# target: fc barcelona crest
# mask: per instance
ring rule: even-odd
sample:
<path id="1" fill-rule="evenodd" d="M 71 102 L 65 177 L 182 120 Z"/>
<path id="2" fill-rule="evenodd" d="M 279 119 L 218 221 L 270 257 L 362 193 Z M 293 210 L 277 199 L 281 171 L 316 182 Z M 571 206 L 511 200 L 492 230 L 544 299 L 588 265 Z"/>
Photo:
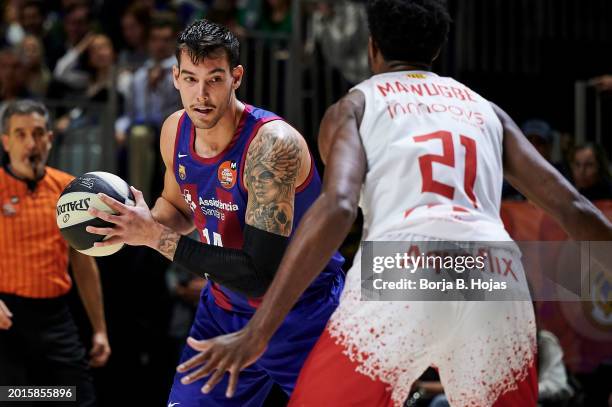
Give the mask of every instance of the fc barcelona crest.
<path id="1" fill-rule="evenodd" d="M 179 174 L 179 178 L 182 180 L 185 180 L 186 178 L 186 170 L 184 165 L 180 164 L 179 163 L 178 170 Z"/>

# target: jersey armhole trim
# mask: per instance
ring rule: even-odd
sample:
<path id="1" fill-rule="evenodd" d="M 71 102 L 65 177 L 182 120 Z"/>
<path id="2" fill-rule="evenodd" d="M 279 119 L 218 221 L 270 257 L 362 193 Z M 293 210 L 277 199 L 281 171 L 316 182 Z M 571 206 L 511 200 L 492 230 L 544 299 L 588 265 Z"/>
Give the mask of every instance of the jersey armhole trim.
<path id="1" fill-rule="evenodd" d="M 176 165 L 176 157 L 178 153 L 178 149 L 180 138 L 182 132 L 182 128 L 184 123 L 186 112 L 184 111 L 179 120 L 177 127 L 174 146 L 174 149 L 172 157 L 172 169 L 176 179 L 177 170 Z"/>

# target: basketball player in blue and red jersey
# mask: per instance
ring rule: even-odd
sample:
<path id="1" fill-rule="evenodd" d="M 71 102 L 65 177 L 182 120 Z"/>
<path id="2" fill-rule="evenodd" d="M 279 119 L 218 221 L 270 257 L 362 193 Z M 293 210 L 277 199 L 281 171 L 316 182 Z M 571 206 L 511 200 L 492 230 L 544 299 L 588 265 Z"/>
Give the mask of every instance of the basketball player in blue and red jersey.
<path id="1" fill-rule="evenodd" d="M 111 216 L 94 210 L 92 214 L 115 224 L 114 228 L 88 228 L 90 232 L 110 236 L 101 246 L 122 241 L 134 245 L 148 245 L 183 266 L 212 280 L 203 291 L 188 343 L 197 347 L 198 341 L 239 330 L 248 322 L 273 278 L 292 233 L 304 213 L 320 193 L 321 183 L 305 141 L 299 133 L 275 114 L 240 102 L 235 95 L 245 71 L 239 63 L 239 42 L 232 33 L 220 25 L 202 20 L 192 24 L 181 33 L 177 46 L 178 65 L 173 70 L 175 85 L 180 93 L 184 109 L 170 116 L 163 125 L 161 136 L 161 151 L 166 167 L 164 190 L 150 212 L 139 191 L 135 190 L 137 206 L 127 207 L 107 197 L 102 198 L 119 213 Z M 258 362 L 243 370 L 235 396 L 228 400 L 224 392 L 228 379 L 221 370 L 209 378 L 222 383 L 210 392 L 203 378 L 192 382 L 183 372 L 176 375 L 168 406 L 257 406 L 262 404 L 273 384 L 277 382 L 287 394 L 291 394 L 303 363 L 337 305 L 344 279 L 343 258 L 336 252 L 294 307 Z M 184 237 L 195 225 L 202 243 Z M 183 363 L 198 354 L 188 345 L 182 356 Z M 204 367 L 198 371 L 205 376 L 209 373 Z"/>

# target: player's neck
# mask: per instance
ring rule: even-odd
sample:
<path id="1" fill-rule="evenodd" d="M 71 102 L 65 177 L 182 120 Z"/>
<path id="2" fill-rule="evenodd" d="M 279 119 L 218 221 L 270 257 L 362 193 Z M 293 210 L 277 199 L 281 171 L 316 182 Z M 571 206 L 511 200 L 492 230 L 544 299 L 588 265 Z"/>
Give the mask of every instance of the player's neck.
<path id="1" fill-rule="evenodd" d="M 207 129 L 195 128 L 196 133 L 195 148 L 197 154 L 202 157 L 207 158 L 214 157 L 223 151 L 232 140 L 240 121 L 240 119 L 245 108 L 244 104 L 235 98 L 226 112 L 213 128 Z"/>
<path id="2" fill-rule="evenodd" d="M 385 64 L 381 73 L 393 72 L 408 71 L 418 70 L 419 71 L 431 71 L 431 65 L 429 64 L 413 62 L 401 61 L 387 61 Z"/>

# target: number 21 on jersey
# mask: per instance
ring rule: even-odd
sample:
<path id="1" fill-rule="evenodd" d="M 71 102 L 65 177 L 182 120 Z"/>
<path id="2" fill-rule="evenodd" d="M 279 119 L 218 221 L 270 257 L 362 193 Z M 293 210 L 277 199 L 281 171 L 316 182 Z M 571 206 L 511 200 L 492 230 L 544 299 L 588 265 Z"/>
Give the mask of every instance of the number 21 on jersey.
<path id="1" fill-rule="evenodd" d="M 453 134 L 448 131 L 437 131 L 432 133 L 413 137 L 414 142 L 419 143 L 431 142 L 434 140 L 441 140 L 443 155 L 433 154 L 426 154 L 419 157 L 419 165 L 422 177 L 422 192 L 436 193 L 452 200 L 455 192 L 455 187 L 438 181 L 433 178 L 433 163 L 438 163 L 455 169 L 456 153 L 453 140 Z M 465 151 L 464 180 L 463 190 L 476 209 L 478 205 L 474 192 L 474 187 L 476 178 L 477 162 L 477 148 L 475 140 L 465 135 L 459 135 L 459 140 L 463 150 Z"/>

